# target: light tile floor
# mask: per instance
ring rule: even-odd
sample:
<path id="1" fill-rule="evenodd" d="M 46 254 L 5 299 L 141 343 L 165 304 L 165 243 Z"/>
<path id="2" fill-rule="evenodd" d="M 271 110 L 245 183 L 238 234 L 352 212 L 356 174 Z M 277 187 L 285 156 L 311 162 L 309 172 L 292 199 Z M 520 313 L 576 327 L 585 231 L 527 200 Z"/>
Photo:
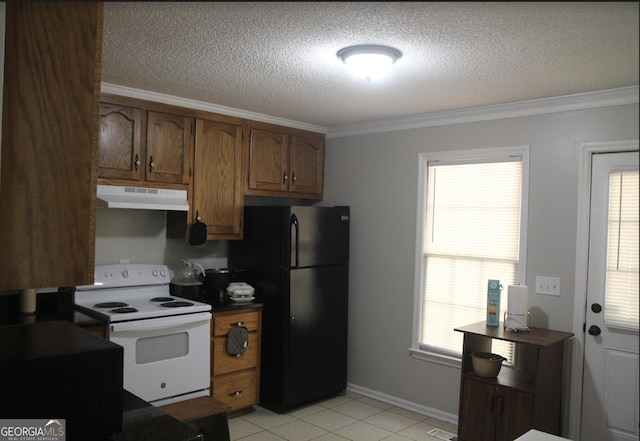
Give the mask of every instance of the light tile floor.
<path id="1" fill-rule="evenodd" d="M 436 427 L 450 433 L 457 433 L 457 426 L 351 392 L 347 390 L 345 394 L 332 398 L 283 414 L 279 414 L 258 406 L 251 412 L 229 417 L 230 440 L 235 441 L 380 441 L 435 441 L 440 440 L 426 433 Z"/>

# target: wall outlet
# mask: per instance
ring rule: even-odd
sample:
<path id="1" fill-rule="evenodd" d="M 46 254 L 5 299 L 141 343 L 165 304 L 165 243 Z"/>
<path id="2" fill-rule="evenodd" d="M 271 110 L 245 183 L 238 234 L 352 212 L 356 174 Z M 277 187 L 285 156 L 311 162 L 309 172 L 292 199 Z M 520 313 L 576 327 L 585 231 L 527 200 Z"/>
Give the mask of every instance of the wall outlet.
<path id="1" fill-rule="evenodd" d="M 538 294 L 560 296 L 560 278 L 554 277 L 536 276 L 535 283 L 535 292 Z"/>

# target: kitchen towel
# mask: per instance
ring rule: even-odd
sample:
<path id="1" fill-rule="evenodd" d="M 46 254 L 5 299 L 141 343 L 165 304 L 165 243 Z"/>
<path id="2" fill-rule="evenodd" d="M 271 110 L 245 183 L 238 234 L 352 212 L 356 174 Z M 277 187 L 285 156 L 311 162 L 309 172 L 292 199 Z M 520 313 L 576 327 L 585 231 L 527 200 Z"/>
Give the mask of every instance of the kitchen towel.
<path id="1" fill-rule="evenodd" d="M 232 356 L 239 356 L 245 353 L 248 346 L 248 328 L 241 326 L 235 326 L 229 330 L 227 334 L 227 343 L 226 345 L 227 353 Z"/>
<path id="2" fill-rule="evenodd" d="M 528 327 L 528 287 L 525 285 L 508 285 L 508 292 L 507 319 L 505 326 L 508 329 L 523 329 Z"/>

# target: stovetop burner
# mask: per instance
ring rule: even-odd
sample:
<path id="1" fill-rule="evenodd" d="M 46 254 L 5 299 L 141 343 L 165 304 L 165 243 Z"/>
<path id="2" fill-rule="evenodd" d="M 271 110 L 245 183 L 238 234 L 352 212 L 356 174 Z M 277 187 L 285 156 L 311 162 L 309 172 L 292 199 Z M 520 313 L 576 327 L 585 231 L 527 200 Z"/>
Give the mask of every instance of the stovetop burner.
<path id="1" fill-rule="evenodd" d="M 98 303 L 93 306 L 96 308 L 104 308 L 109 309 L 126 307 L 129 306 L 127 303 L 121 302 L 101 302 L 103 303 Z"/>
<path id="2" fill-rule="evenodd" d="M 131 313 L 138 312 L 138 309 L 131 307 L 121 307 L 119 308 L 111 309 L 110 312 L 121 314 L 119 313 Z"/>
<path id="3" fill-rule="evenodd" d="M 170 297 L 155 297 L 150 299 L 151 302 L 169 302 L 174 300 L 174 298 Z"/>
<path id="4" fill-rule="evenodd" d="M 189 302 L 183 301 L 170 301 L 172 302 L 161 303 L 160 306 L 167 307 L 186 307 L 194 305 L 194 304 Z"/>
<path id="5" fill-rule="evenodd" d="M 111 264 L 109 265 L 96 265 L 94 273 L 94 284 L 76 287 L 74 302 L 77 307 L 90 315 L 105 319 L 110 323 L 149 319 L 157 319 L 211 311 L 212 307 L 206 303 L 174 296 L 170 293 L 170 278 L 169 269 L 165 265 L 149 264 Z"/>

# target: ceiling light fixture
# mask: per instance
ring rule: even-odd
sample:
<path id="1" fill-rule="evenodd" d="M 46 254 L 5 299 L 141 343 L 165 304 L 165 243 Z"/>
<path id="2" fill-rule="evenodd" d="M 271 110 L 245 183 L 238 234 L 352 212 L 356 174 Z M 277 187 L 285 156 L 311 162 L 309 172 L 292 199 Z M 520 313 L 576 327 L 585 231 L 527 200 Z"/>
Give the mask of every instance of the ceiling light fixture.
<path id="1" fill-rule="evenodd" d="M 391 47 L 379 45 L 357 45 L 344 48 L 337 52 L 337 56 L 348 66 L 353 69 L 355 73 L 369 80 L 379 78 L 385 75 L 390 69 L 393 63 L 403 55 L 400 51 Z"/>

